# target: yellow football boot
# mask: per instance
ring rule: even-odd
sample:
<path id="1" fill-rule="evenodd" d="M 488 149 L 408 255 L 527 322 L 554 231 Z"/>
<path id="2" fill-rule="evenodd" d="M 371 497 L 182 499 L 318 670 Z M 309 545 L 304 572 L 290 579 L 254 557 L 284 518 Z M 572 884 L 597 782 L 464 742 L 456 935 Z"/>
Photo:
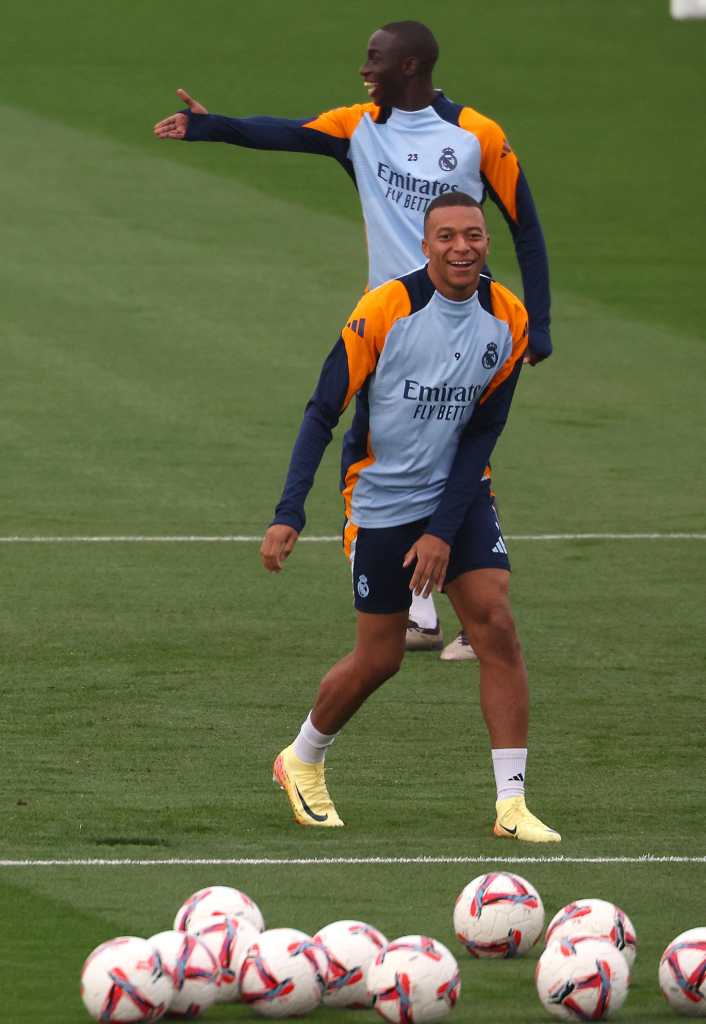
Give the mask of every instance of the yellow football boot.
<path id="1" fill-rule="evenodd" d="M 309 764 L 300 760 L 293 752 L 293 746 L 288 746 L 276 757 L 273 767 L 273 781 L 281 787 L 286 793 L 293 811 L 295 821 L 302 826 L 327 827 L 340 827 L 344 825 L 338 814 L 326 788 L 324 763 Z"/>
<path id="2" fill-rule="evenodd" d="M 554 843 L 561 842 L 561 835 L 555 830 L 546 825 L 529 811 L 526 806 L 524 796 L 516 796 L 497 801 L 496 806 L 496 820 L 493 830 L 496 837 L 505 838 L 534 843 Z"/>

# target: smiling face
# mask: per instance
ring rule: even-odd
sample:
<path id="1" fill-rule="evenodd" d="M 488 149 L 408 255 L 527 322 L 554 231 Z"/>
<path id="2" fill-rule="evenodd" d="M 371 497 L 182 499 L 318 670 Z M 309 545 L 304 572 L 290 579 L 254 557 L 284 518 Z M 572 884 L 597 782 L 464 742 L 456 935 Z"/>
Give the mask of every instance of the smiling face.
<path id="1" fill-rule="evenodd" d="M 486 262 L 490 241 L 483 213 L 479 206 L 441 206 L 433 209 L 426 219 L 422 249 L 428 261 L 428 273 L 436 289 L 447 298 L 458 301 L 471 297 L 477 289 L 480 275 Z"/>
<path id="2" fill-rule="evenodd" d="M 403 51 L 400 43 L 396 36 L 390 32 L 380 29 L 371 36 L 368 45 L 366 60 L 360 69 L 360 73 L 372 102 L 379 106 L 403 106 L 409 81 L 416 71 L 416 59 L 412 57 L 403 57 Z"/>

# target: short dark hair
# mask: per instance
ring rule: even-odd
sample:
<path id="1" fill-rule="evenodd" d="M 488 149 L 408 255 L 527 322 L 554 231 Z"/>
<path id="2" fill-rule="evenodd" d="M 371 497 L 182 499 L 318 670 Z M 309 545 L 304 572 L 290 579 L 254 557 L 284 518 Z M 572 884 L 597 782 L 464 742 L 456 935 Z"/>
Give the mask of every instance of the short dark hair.
<path id="1" fill-rule="evenodd" d="M 439 49 L 438 44 L 431 30 L 421 22 L 410 20 L 391 22 L 382 26 L 382 30 L 395 35 L 399 42 L 405 57 L 410 56 L 418 59 L 420 72 L 425 75 L 431 74 L 439 55 Z"/>
<path id="2" fill-rule="evenodd" d="M 458 206 L 467 207 L 474 207 L 482 210 L 482 204 L 464 192 L 458 191 L 450 191 L 434 198 L 425 211 L 424 220 L 424 227 L 426 228 L 427 221 L 431 213 L 438 208 Z"/>

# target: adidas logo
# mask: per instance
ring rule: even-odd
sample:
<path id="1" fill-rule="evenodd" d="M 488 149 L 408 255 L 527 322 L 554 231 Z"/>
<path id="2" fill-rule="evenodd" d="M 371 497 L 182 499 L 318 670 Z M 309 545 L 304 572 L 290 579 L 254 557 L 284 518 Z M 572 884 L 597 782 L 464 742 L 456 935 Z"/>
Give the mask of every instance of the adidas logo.
<path id="1" fill-rule="evenodd" d="M 495 545 L 492 549 L 492 553 L 503 554 L 508 554 L 507 549 L 503 539 L 500 537 Z"/>
<path id="2" fill-rule="evenodd" d="M 509 778 L 507 781 L 511 781 L 524 782 L 524 777 L 522 773 L 519 773 Z"/>

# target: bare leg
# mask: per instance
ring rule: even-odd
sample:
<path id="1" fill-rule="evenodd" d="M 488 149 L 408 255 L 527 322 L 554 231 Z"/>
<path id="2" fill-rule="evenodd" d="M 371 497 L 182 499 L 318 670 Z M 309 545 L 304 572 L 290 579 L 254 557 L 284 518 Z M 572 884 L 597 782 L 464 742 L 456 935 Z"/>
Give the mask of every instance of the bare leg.
<path id="1" fill-rule="evenodd" d="M 379 615 L 357 612 L 357 630 L 354 650 L 334 665 L 323 678 L 311 714 L 311 720 L 316 729 L 325 734 L 337 733 L 372 693 L 398 671 L 404 655 L 405 633 L 408 616 L 406 612 Z"/>
<path id="2" fill-rule="evenodd" d="M 356 643 L 353 651 L 335 664 L 323 678 L 309 719 L 315 729 L 329 737 L 338 732 L 372 693 L 398 670 L 404 655 L 405 633 L 408 615 L 406 611 L 387 615 L 376 615 L 358 612 Z M 278 755 L 273 766 L 273 780 L 285 790 L 297 822 L 305 826 L 326 827 L 339 827 L 343 825 L 326 787 L 324 775 L 324 762 L 308 763 L 297 757 L 293 743 Z"/>
<path id="3" fill-rule="evenodd" d="M 522 748 L 527 746 L 529 703 L 527 675 L 509 601 L 509 572 L 498 569 L 484 569 L 462 574 L 447 587 L 448 595 L 480 661 L 480 698 L 481 708 L 489 734 L 492 748 Z"/>

